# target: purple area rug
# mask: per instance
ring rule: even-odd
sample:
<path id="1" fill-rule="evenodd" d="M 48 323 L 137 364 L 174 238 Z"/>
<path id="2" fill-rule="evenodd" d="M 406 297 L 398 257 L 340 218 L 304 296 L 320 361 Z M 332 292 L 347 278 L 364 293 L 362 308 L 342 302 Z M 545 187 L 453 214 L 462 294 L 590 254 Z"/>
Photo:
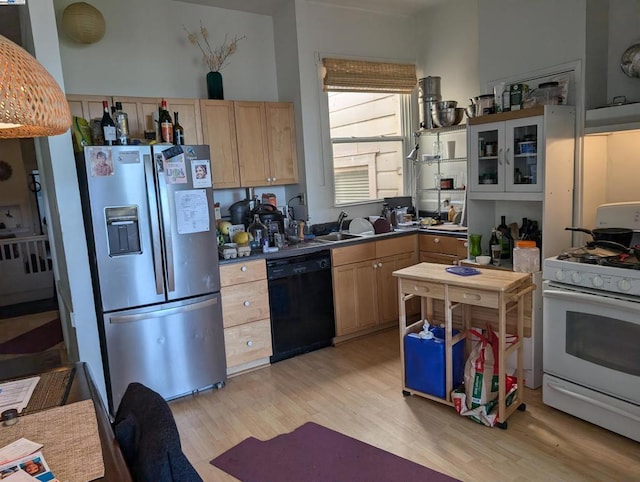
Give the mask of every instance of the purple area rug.
<path id="1" fill-rule="evenodd" d="M 244 482 L 307 482 L 316 481 L 351 482 L 358 481 L 395 482 L 400 481 L 449 482 L 458 480 L 312 422 L 308 422 L 290 433 L 280 435 L 264 442 L 252 437 L 248 438 L 211 461 L 210 463 Z"/>
<path id="2" fill-rule="evenodd" d="M 0 343 L 0 354 L 8 355 L 9 354 L 20 354 L 35 353 L 43 351 L 63 341 L 63 336 L 60 319 L 55 319 L 5 342 Z"/>

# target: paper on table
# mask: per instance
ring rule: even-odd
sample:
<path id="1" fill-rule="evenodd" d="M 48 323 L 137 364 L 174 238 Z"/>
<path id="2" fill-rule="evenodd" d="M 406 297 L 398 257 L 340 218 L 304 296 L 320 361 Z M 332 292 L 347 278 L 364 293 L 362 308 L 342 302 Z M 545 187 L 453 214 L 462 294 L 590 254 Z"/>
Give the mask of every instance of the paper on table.
<path id="1" fill-rule="evenodd" d="M 25 438 L 21 438 L 0 449 L 0 466 L 10 462 L 27 456 L 35 452 L 43 447 L 43 445 L 29 440 Z"/>
<path id="2" fill-rule="evenodd" d="M 0 383 L 0 412 L 9 409 L 14 408 L 20 413 L 27 405 L 40 378 L 39 376 L 30 378 L 2 383 Z"/>

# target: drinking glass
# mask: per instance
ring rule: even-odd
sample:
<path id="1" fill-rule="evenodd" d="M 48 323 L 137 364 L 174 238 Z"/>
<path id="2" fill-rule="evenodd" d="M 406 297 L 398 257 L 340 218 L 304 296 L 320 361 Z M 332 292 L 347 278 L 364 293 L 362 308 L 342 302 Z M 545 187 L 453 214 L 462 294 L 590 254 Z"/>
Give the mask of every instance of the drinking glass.
<path id="1" fill-rule="evenodd" d="M 482 254 L 481 247 L 481 242 L 482 234 L 469 234 L 469 255 L 471 260 L 475 260 L 477 255 L 478 256 Z"/>
<path id="2" fill-rule="evenodd" d="M 490 246 L 491 252 L 492 264 L 495 266 L 499 266 L 501 257 L 502 247 L 500 244 L 495 244 Z"/>

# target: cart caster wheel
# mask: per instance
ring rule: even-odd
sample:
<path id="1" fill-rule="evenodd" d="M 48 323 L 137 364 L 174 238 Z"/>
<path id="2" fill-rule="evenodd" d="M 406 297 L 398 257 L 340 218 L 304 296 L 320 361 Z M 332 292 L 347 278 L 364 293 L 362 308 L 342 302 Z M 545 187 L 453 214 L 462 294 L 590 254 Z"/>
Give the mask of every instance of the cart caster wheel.
<path id="1" fill-rule="evenodd" d="M 223 381 L 219 381 L 221 382 L 218 382 L 214 385 L 216 389 L 220 390 L 221 389 L 225 386 L 225 382 Z"/>
<path id="2" fill-rule="evenodd" d="M 506 420 L 505 422 L 497 422 L 496 425 L 499 428 L 505 430 L 508 428 L 508 424 Z"/>
<path id="3" fill-rule="evenodd" d="M 404 396 L 406 397 L 411 395 L 411 393 L 405 390 L 402 390 L 403 397 Z"/>
<path id="4" fill-rule="evenodd" d="M 524 403 L 520 404 L 517 408 L 517 410 L 524 412 L 526 409 L 526 405 L 527 404 Z"/>

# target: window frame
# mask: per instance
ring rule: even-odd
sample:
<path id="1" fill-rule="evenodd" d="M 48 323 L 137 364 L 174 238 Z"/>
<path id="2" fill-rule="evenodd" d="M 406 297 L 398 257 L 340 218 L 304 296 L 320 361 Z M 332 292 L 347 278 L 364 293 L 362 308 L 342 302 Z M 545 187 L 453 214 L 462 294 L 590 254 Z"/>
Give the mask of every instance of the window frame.
<path id="1" fill-rule="evenodd" d="M 322 152 L 321 157 L 324 164 L 324 179 L 319 183 L 325 187 L 330 187 L 332 207 L 341 209 L 350 206 L 355 206 L 377 204 L 383 202 L 383 198 L 372 199 L 341 204 L 336 204 L 336 195 L 334 169 L 333 143 L 361 142 L 400 141 L 403 147 L 403 191 L 402 195 L 410 195 L 414 198 L 412 162 L 407 159 L 407 155 L 415 147 L 414 134 L 417 124 L 417 109 L 413 107 L 417 102 L 417 86 L 411 94 L 393 94 L 400 96 L 400 118 L 402 135 L 398 136 L 389 136 L 346 138 L 340 138 L 332 139 L 330 134 L 329 103 L 328 93 L 323 90 L 323 80 L 322 75 L 323 69 L 322 58 L 329 55 L 318 54 L 316 59 L 318 84 L 320 124 Z M 363 93 L 355 89 L 353 93 Z M 378 60 L 382 62 L 389 62 L 389 60 Z M 395 59 L 390 62 L 400 62 Z"/>

